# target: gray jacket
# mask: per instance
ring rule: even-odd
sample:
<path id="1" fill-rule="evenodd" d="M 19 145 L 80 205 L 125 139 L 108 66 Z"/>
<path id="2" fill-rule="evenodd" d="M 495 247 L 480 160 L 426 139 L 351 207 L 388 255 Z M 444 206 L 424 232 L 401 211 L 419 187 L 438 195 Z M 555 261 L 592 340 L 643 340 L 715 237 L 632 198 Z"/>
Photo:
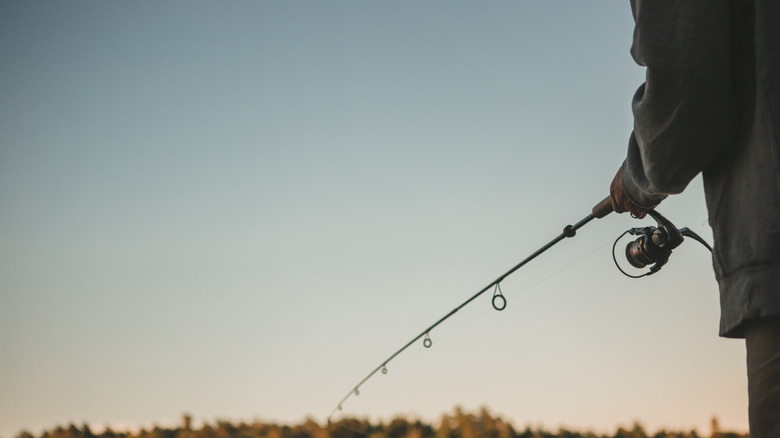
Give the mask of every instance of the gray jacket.
<path id="1" fill-rule="evenodd" d="M 743 324 L 747 320 L 780 315 L 780 1 L 770 0 L 637 0 L 631 2 L 636 24 L 632 54 L 637 63 L 646 67 L 646 81 L 638 90 L 633 99 L 634 127 L 623 171 L 624 190 L 635 203 L 644 206 L 653 206 L 669 194 L 680 193 L 698 173 L 702 171 L 710 224 L 714 233 L 713 263 L 720 290 L 721 310 L 720 335 L 727 337 L 744 337 Z"/>

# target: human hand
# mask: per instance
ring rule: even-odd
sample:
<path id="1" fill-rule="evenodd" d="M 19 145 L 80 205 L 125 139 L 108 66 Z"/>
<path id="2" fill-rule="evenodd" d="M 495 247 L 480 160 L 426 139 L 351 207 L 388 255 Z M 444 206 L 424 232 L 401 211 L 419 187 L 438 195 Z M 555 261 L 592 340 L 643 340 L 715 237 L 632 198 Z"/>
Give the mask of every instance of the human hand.
<path id="1" fill-rule="evenodd" d="M 648 208 L 639 206 L 632 201 L 624 191 L 622 181 L 622 166 L 615 176 L 610 186 L 610 197 L 613 209 L 617 213 L 631 212 L 629 213 L 634 217 L 640 219 L 645 217 L 648 211 L 652 210 L 655 207 Z"/>

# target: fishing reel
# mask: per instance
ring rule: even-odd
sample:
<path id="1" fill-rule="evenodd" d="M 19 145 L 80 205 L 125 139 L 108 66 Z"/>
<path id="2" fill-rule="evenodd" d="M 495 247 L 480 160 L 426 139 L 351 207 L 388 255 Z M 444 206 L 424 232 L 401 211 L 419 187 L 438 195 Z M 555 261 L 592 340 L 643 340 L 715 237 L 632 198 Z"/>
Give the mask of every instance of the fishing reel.
<path id="1" fill-rule="evenodd" d="M 629 229 L 618 237 L 613 245 L 613 259 L 619 271 L 630 278 L 638 278 L 651 275 L 659 271 L 668 261 L 673 251 L 683 243 L 685 237 L 690 237 L 699 242 L 712 251 L 711 247 L 698 235 L 686 227 L 678 229 L 673 223 L 655 210 L 651 210 L 647 212 L 656 222 L 658 226 L 648 226 Z M 625 256 L 628 262 L 634 267 L 640 269 L 652 265 L 647 272 L 641 275 L 631 275 L 624 271 L 617 262 L 615 251 L 618 241 L 627 234 L 638 237 L 626 245 Z"/>

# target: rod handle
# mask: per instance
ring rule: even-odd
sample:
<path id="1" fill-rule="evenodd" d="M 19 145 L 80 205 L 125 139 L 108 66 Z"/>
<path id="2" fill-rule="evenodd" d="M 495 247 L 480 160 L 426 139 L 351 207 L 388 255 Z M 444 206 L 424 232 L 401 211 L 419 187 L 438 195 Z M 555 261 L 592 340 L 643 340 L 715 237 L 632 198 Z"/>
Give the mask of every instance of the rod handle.
<path id="1" fill-rule="evenodd" d="M 592 213 L 594 217 L 599 219 L 604 217 L 613 211 L 612 203 L 610 198 L 612 197 L 608 196 L 605 198 L 592 208 Z"/>

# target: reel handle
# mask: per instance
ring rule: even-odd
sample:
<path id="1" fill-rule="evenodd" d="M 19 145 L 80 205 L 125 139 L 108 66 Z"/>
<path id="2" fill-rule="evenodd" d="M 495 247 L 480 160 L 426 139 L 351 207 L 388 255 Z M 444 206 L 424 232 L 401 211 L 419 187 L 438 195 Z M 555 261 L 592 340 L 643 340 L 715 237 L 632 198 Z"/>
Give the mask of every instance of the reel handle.
<path id="1" fill-rule="evenodd" d="M 594 217 L 599 219 L 604 217 L 613 211 L 612 203 L 610 198 L 612 197 L 608 196 L 594 206 L 592 210 L 592 214 Z"/>

